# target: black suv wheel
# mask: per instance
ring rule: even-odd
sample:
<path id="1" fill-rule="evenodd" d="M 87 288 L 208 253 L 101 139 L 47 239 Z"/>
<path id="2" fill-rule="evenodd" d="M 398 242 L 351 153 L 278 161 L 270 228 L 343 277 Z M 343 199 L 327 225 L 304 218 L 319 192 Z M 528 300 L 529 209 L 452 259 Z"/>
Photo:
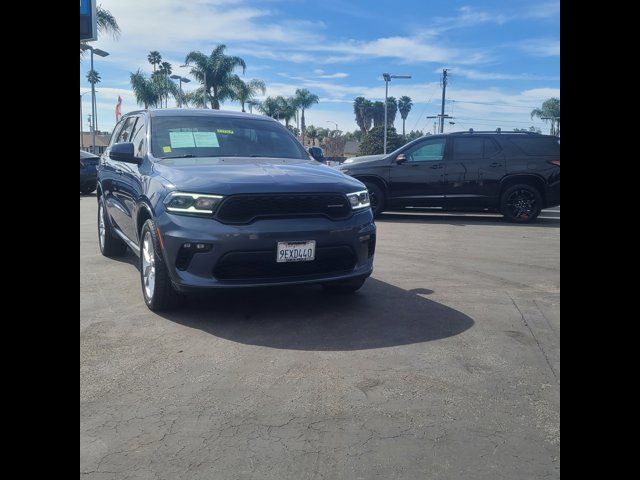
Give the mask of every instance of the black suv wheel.
<path id="1" fill-rule="evenodd" d="M 369 193 L 371 208 L 373 212 L 374 216 L 378 217 L 377 216 L 382 213 L 385 207 L 385 199 L 383 190 L 375 183 L 369 183 L 365 182 L 365 185 Z"/>
<path id="2" fill-rule="evenodd" d="M 510 221 L 520 223 L 525 223 L 530 222 L 536 219 L 540 213 L 542 205 L 542 197 L 536 188 L 527 184 L 517 184 L 508 188 L 502 193 L 500 206 L 502 214 Z"/>

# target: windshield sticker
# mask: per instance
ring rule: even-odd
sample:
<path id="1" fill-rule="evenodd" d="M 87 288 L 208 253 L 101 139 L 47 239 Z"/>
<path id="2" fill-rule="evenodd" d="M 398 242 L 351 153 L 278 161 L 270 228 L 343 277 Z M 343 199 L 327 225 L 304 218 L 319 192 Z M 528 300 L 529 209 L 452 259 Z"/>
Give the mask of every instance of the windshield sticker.
<path id="1" fill-rule="evenodd" d="M 170 153 L 172 151 L 170 146 L 163 146 L 163 152 L 166 153 Z"/>
<path id="2" fill-rule="evenodd" d="M 171 148 L 191 148 L 195 147 L 193 132 L 169 132 Z"/>
<path id="3" fill-rule="evenodd" d="M 219 144 L 217 136 L 215 132 L 192 132 L 195 142 L 195 147 L 219 147 Z"/>
<path id="4" fill-rule="evenodd" d="M 224 134 L 234 134 L 234 132 L 233 130 L 223 129 L 216 129 L 217 133 Z"/>

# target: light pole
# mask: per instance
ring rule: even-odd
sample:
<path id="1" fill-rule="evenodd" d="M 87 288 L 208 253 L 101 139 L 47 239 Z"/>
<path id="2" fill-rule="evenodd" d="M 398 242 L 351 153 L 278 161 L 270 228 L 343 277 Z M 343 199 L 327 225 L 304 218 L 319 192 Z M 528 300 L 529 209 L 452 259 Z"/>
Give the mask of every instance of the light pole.
<path id="1" fill-rule="evenodd" d="M 95 83 L 91 83 L 92 101 L 92 128 L 93 132 L 92 139 L 92 151 L 91 153 L 95 154 L 95 148 L 96 150 L 95 142 L 97 122 L 96 121 L 96 108 L 95 87 Z M 94 63 L 93 59 L 94 53 L 101 57 L 105 57 L 109 55 L 109 53 L 105 51 L 98 49 L 84 43 L 80 47 L 83 51 L 90 50 L 91 71 L 95 70 L 94 69 Z"/>
<path id="2" fill-rule="evenodd" d="M 82 102 L 82 96 L 85 94 L 90 93 L 90 91 L 86 91 L 88 92 L 81 93 L 80 96 L 80 125 L 81 129 L 80 133 L 81 145 L 81 149 L 84 149 L 83 129 L 83 125 Z"/>
<path id="3" fill-rule="evenodd" d="M 337 133 L 338 129 L 338 124 L 336 122 L 332 121 L 326 121 L 327 123 L 331 123 L 335 124 L 335 130 Z"/>
<path id="4" fill-rule="evenodd" d="M 179 80 L 180 99 L 179 104 L 180 109 L 182 106 L 182 98 L 183 94 L 182 87 L 182 83 L 189 83 L 190 79 L 175 74 L 170 77 L 171 78 L 175 80 Z"/>
<path id="5" fill-rule="evenodd" d="M 385 81 L 385 92 L 384 115 L 384 142 L 383 153 L 386 154 L 387 152 L 387 106 L 388 88 L 388 84 L 392 78 L 409 79 L 413 77 L 410 75 L 391 75 L 388 73 L 383 73 L 383 77 Z"/>

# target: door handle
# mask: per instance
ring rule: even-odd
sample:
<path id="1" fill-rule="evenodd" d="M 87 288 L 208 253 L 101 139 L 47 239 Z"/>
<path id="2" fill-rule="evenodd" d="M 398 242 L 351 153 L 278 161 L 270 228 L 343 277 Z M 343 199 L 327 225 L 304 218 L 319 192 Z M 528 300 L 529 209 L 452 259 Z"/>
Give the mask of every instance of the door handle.
<path id="1" fill-rule="evenodd" d="M 502 164 L 498 162 L 494 162 L 490 164 L 490 167 L 501 167 L 502 165 Z"/>
<path id="2" fill-rule="evenodd" d="M 433 169 L 439 169 L 443 167 L 443 164 L 437 164 L 435 165 L 431 165 L 430 168 Z"/>

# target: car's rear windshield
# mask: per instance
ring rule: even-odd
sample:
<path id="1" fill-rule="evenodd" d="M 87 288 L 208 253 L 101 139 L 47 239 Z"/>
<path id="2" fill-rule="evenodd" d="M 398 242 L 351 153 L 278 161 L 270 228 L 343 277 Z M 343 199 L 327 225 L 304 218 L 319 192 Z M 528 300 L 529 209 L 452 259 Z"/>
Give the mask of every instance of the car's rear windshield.
<path id="1" fill-rule="evenodd" d="M 510 142 L 514 144 L 526 155 L 543 156 L 560 156 L 560 147 L 559 138 L 548 136 L 514 136 L 509 137 Z"/>
<path id="2" fill-rule="evenodd" d="M 151 120 L 151 150 L 154 157 L 161 158 L 189 156 L 198 157 L 270 157 L 304 159 L 309 159 L 309 155 L 304 149 L 286 129 L 276 122 L 254 119 L 228 117 L 180 116 L 156 116 Z"/>

